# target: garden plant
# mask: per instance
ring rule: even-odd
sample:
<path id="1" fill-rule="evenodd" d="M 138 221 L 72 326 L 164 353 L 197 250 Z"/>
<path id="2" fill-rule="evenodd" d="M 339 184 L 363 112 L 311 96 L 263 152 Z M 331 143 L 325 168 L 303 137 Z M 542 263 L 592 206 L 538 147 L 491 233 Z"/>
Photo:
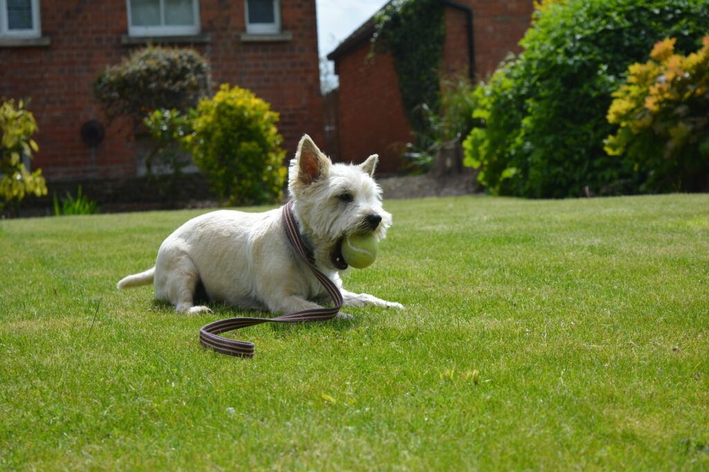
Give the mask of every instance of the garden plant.
<path id="1" fill-rule="evenodd" d="M 38 151 L 38 145 L 31 137 L 39 130 L 32 112 L 27 110 L 25 101 L 3 100 L 0 104 L 0 212 L 8 207 L 16 213 L 20 203 L 27 195 L 41 196 L 46 195 L 47 191 L 45 180 L 40 169 L 30 171 L 26 163 L 31 161 L 34 152 Z"/>
<path id="2" fill-rule="evenodd" d="M 229 205 L 263 203 L 277 201 L 281 198 L 287 170 L 283 165 L 285 153 L 281 146 L 282 140 L 276 126 L 279 115 L 270 109 L 270 105 L 248 90 L 223 84 L 215 96 L 209 99 L 203 99 L 195 110 L 191 119 L 192 132 L 184 137 L 185 148 L 191 152 L 195 164 L 208 175 L 214 192 Z"/>
<path id="3" fill-rule="evenodd" d="M 427 125 L 425 130 L 418 134 L 416 142 L 408 144 L 407 151 L 403 156 L 412 171 L 426 171 L 430 170 L 436 158 L 437 153 L 444 147 L 454 145 L 459 147 L 473 128 L 475 123 L 473 116 L 476 102 L 473 95 L 474 86 L 467 77 L 458 77 L 454 79 L 446 79 L 442 80 L 440 95 L 440 106 L 435 110 L 425 103 L 421 106 Z"/>
<path id="4" fill-rule="evenodd" d="M 79 185 L 77 189 L 76 196 L 74 196 L 68 191 L 63 198 L 58 198 L 55 192 L 53 196 L 53 207 L 55 216 L 86 215 L 99 213 L 100 209 L 97 202 L 90 199 L 83 193 L 82 185 Z"/>
<path id="5" fill-rule="evenodd" d="M 639 63 L 629 66 L 627 82 L 614 95 L 614 99 L 608 112 L 608 121 L 619 126 L 617 133 L 607 138 L 605 150 L 612 156 L 627 157 L 637 169 L 647 173 L 647 186 L 653 189 L 669 191 L 709 191 L 709 36 L 705 36 L 701 49 L 686 56 L 674 53 L 676 38 L 668 39 L 657 43 L 650 54 L 651 60 L 643 64 Z"/>
<path id="6" fill-rule="evenodd" d="M 179 139 L 189 127 L 189 111 L 198 105 L 200 99 L 210 96 L 213 88 L 209 62 L 193 49 L 157 47 L 151 45 L 134 52 L 119 64 L 107 68 L 101 72 L 93 84 L 94 97 L 103 105 L 104 112 L 110 121 L 123 117 L 128 119 L 133 127 L 137 153 L 143 158 L 148 183 L 157 193 L 169 195 L 174 192 L 182 176 L 182 169 L 190 165 L 190 158 L 180 144 Z"/>
<path id="7" fill-rule="evenodd" d="M 135 51 L 122 63 L 105 69 L 94 82 L 93 87 L 95 97 L 103 106 L 106 114 L 111 120 L 121 116 L 128 116 L 136 125 L 140 125 L 145 117 L 156 110 L 165 109 L 169 110 L 174 109 L 184 112 L 197 105 L 200 99 L 210 95 L 212 88 L 211 71 L 207 60 L 195 51 L 190 49 L 149 46 Z"/>
<path id="8" fill-rule="evenodd" d="M 555 197 L 578 196 L 586 193 L 607 194 L 661 190 L 648 175 L 650 170 L 623 156 L 609 156 L 604 150 L 604 141 L 616 128 L 605 119 L 615 91 L 625 82 L 630 64 L 644 61 L 655 43 L 665 38 L 676 38 L 675 48 L 678 54 L 686 54 L 696 50 L 709 29 L 709 11 L 705 0 L 567 0 L 554 2 L 537 12 L 532 26 L 521 41 L 523 52 L 504 63 L 485 84 L 475 90 L 477 126 L 466 140 L 466 158 L 469 165 L 480 169 L 478 179 L 491 193 L 531 197 Z"/>

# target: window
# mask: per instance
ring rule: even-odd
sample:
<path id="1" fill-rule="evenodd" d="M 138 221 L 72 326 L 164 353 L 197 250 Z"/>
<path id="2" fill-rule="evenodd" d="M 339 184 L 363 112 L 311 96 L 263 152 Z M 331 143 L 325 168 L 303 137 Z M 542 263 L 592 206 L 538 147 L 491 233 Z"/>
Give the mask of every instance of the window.
<path id="1" fill-rule="evenodd" d="M 272 34 L 281 32 L 281 21 L 279 0 L 246 0 L 246 17 L 247 33 L 260 34 Z"/>
<path id="2" fill-rule="evenodd" d="M 129 34 L 133 36 L 168 36 L 191 35 L 199 33 L 200 28 L 198 0 L 127 0 L 128 4 Z"/>
<path id="3" fill-rule="evenodd" d="M 39 37 L 41 34 L 39 18 L 39 0 L 0 0 L 0 37 Z"/>

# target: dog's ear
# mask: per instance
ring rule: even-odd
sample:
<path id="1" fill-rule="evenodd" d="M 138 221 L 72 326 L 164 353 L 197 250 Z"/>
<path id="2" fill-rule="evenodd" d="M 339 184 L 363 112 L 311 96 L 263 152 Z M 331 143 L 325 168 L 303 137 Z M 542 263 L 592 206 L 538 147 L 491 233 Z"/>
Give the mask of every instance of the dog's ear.
<path id="1" fill-rule="evenodd" d="M 331 162 L 318 148 L 309 136 L 306 134 L 301 139 L 298 145 L 296 157 L 298 168 L 298 177 L 301 182 L 307 185 L 320 179 L 327 177 L 330 168 Z"/>
<path id="2" fill-rule="evenodd" d="M 363 171 L 367 173 L 371 176 L 373 176 L 378 162 L 378 154 L 374 154 L 369 156 L 367 160 L 359 166 Z"/>

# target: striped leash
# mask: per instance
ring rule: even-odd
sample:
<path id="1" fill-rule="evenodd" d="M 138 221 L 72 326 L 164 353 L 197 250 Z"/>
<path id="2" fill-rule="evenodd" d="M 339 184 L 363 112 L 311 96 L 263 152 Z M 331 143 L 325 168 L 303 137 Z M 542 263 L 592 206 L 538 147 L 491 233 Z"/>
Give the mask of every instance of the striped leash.
<path id="1" fill-rule="evenodd" d="M 200 343 L 204 346 L 222 354 L 241 357 L 253 357 L 255 348 L 253 343 L 223 337 L 218 334 L 242 328 L 269 322 L 278 323 L 295 323 L 315 321 L 325 321 L 333 319 L 342 307 L 343 299 L 339 289 L 326 275 L 316 268 L 315 264 L 300 235 L 297 224 L 292 212 L 293 201 L 289 201 L 282 209 L 285 230 L 288 240 L 295 251 L 305 262 L 316 277 L 327 291 L 334 303 L 334 307 L 328 307 L 309 309 L 272 318 L 260 318 L 242 317 L 230 318 L 209 323 L 200 329 Z"/>

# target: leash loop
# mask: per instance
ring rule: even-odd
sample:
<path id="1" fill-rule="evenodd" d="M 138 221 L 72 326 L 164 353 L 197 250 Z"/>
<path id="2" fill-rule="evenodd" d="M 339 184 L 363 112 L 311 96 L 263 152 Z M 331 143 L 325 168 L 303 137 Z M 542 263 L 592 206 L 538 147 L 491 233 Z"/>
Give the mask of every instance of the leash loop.
<path id="1" fill-rule="evenodd" d="M 327 291 L 333 302 L 334 306 L 304 310 L 271 318 L 239 317 L 224 319 L 207 324 L 200 329 L 199 338 L 201 345 L 222 354 L 240 357 L 253 357 L 255 348 L 253 343 L 219 336 L 219 334 L 247 327 L 269 322 L 276 323 L 299 323 L 304 322 L 327 321 L 332 319 L 336 316 L 343 304 L 343 300 L 340 290 L 331 280 L 316 267 L 299 232 L 296 220 L 292 212 L 293 201 L 289 201 L 282 208 L 285 231 L 291 246 L 295 251 L 308 266 L 314 275 Z"/>

